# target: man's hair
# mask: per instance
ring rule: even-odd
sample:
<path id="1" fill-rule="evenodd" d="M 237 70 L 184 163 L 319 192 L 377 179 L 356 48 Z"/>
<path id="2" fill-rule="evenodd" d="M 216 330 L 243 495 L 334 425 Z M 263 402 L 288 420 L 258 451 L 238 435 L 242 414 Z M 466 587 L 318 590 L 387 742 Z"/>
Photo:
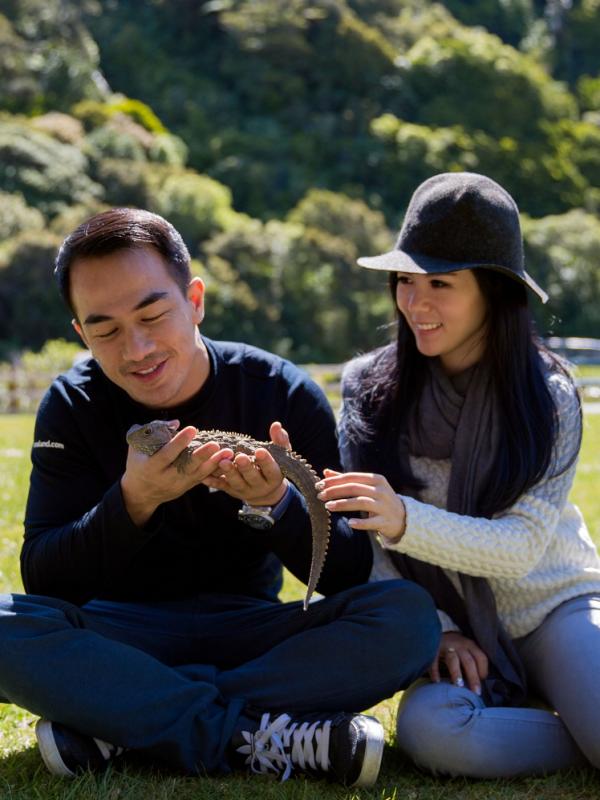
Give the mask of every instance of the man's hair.
<path id="1" fill-rule="evenodd" d="M 185 296 L 191 279 L 190 262 L 190 254 L 181 236 L 173 226 L 159 215 L 143 210 L 131 208 L 115 208 L 95 215 L 83 223 L 66 238 L 60 248 L 56 257 L 54 273 L 63 299 L 71 311 L 76 316 L 70 289 L 70 273 L 72 265 L 77 259 L 90 258 L 100 258 L 120 250 L 137 249 L 145 247 L 153 247 L 163 258 L 168 271 Z"/>

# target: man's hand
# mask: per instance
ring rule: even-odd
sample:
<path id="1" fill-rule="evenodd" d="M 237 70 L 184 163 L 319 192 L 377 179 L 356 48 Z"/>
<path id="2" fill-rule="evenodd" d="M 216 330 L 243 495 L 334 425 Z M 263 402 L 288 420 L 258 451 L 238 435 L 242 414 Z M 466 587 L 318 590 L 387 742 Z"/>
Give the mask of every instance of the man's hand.
<path id="1" fill-rule="evenodd" d="M 254 460 L 245 454 L 240 453 L 234 458 L 225 458 L 218 464 L 220 476 L 207 476 L 202 482 L 209 487 L 221 490 L 233 497 L 255 506 L 274 506 L 283 496 L 287 488 L 287 484 L 276 461 L 266 449 L 260 448 L 256 450 Z M 269 434 L 272 442 L 287 449 L 291 449 L 289 437 L 280 422 L 273 422 L 270 427 Z"/>
<path id="2" fill-rule="evenodd" d="M 130 447 L 128 453 L 125 472 L 121 479 L 121 486 L 126 509 L 134 523 L 139 526 L 145 524 L 160 504 L 177 498 L 193 487 L 203 482 L 209 475 L 218 470 L 219 463 L 234 456 L 230 448 L 220 449 L 217 443 L 212 442 L 194 450 L 183 473 L 179 472 L 173 463 L 190 443 L 197 431 L 192 427 L 187 427 L 180 431 L 165 445 L 151 456 L 144 455 Z"/>

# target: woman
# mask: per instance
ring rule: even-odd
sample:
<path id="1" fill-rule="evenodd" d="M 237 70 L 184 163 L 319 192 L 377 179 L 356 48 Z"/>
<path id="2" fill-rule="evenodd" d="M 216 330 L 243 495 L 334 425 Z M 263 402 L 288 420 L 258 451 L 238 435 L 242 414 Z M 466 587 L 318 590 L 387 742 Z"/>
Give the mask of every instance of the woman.
<path id="1" fill-rule="evenodd" d="M 444 635 L 428 680 L 420 680 L 405 693 L 398 712 L 397 743 L 418 764 L 440 774 L 493 777 L 541 773 L 600 761 L 600 561 L 578 510 L 567 503 L 581 440 L 581 409 L 575 386 L 563 363 L 533 337 L 527 293 L 548 298 L 524 270 L 518 210 L 510 195 L 493 180 L 471 173 L 438 174 L 420 186 L 411 199 L 395 249 L 378 257 L 359 259 L 360 266 L 390 271 L 390 288 L 398 311 L 398 342 L 351 361 L 344 373 L 340 436 L 345 474 L 328 471 L 319 488 L 329 510 L 349 515 L 351 528 L 371 532 L 374 551 L 373 580 L 404 575 L 429 589 L 440 611 Z M 531 707 L 533 696 L 550 708 Z"/>

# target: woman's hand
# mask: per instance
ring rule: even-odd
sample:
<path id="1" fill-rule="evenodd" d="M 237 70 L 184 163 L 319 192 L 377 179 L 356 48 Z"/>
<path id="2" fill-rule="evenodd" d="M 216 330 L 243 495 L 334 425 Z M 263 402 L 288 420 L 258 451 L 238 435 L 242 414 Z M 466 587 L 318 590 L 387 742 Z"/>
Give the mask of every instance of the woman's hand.
<path id="1" fill-rule="evenodd" d="M 444 662 L 452 683 L 461 687 L 465 685 L 465 677 L 468 688 L 477 694 L 481 696 L 481 682 L 488 676 L 488 660 L 485 654 L 474 641 L 456 632 L 443 633 L 437 655 L 429 671 L 429 675 L 434 682 L 440 682 L 440 661 Z"/>
<path id="2" fill-rule="evenodd" d="M 362 511 L 367 513 L 367 518 L 349 518 L 348 523 L 352 528 L 360 530 L 375 530 L 391 542 L 398 542 L 405 531 L 406 512 L 401 497 L 395 493 L 386 478 L 380 474 L 355 472 L 347 473 L 340 473 L 328 469 L 324 471 L 325 478 L 315 485 L 319 493 L 318 497 L 325 502 L 325 506 L 329 511 L 343 513 Z"/>

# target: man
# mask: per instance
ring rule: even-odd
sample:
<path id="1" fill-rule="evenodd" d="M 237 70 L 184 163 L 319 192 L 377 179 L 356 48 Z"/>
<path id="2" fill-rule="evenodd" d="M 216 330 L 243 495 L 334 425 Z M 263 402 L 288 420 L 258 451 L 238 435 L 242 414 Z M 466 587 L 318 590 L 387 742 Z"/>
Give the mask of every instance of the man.
<path id="1" fill-rule="evenodd" d="M 183 475 L 172 464 L 199 428 L 232 430 L 294 446 L 318 471 L 337 462 L 333 417 L 320 390 L 294 365 L 253 347 L 207 340 L 198 333 L 204 314 L 202 280 L 190 276 L 188 251 L 176 230 L 158 215 L 131 209 L 114 209 L 92 217 L 64 240 L 54 270 L 63 296 L 74 315 L 73 325 L 93 355 L 53 382 L 37 413 L 21 570 L 28 595 L 5 597 L 0 610 L 0 696 L 41 716 L 36 733 L 43 760 L 54 774 L 72 775 L 82 767 L 101 768 L 125 748 L 192 775 L 241 768 L 287 775 L 293 770 L 328 776 L 346 784 L 371 785 L 377 777 L 383 744 L 382 728 L 375 719 L 339 710 L 367 708 L 413 681 L 432 661 L 439 637 L 437 617 L 427 594 L 406 581 L 350 587 L 368 579 L 372 561 L 367 538 L 336 526 L 319 588 L 327 597 L 303 611 L 300 603 L 282 604 L 275 600 L 280 584 L 280 560 L 305 581 L 311 553 L 310 527 L 301 495 L 285 482 L 267 450 L 257 452 L 255 462 L 210 443 L 196 450 Z M 127 449 L 125 434 L 132 424 L 156 419 L 177 420 L 181 429 L 165 447 L 151 457 Z M 268 531 L 251 527 L 257 516 Z"/>

